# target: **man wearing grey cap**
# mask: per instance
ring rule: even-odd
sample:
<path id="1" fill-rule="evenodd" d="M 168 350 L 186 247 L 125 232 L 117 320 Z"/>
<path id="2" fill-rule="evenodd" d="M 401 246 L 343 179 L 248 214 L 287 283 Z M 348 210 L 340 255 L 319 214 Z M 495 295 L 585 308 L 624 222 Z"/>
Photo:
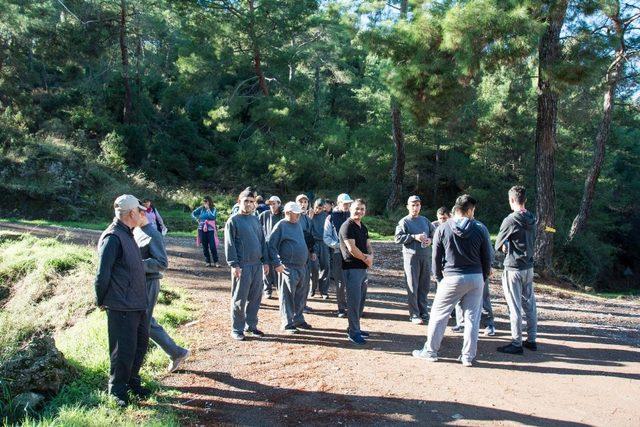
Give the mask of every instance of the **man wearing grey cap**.
<path id="1" fill-rule="evenodd" d="M 261 213 L 258 218 L 260 223 L 262 226 L 264 234 L 266 240 L 268 240 L 273 229 L 278 222 L 283 219 L 283 215 L 281 205 L 281 199 L 277 196 L 273 195 L 268 199 L 266 203 L 270 208 L 266 211 Z M 269 299 L 271 299 L 274 285 L 277 285 L 277 274 L 272 264 L 271 264 L 268 273 L 264 274 L 263 281 L 263 286 L 264 296 Z"/>
<path id="2" fill-rule="evenodd" d="M 346 294 L 342 266 L 342 258 L 338 233 L 342 225 L 350 216 L 350 207 L 353 201 L 347 193 L 341 193 L 337 199 L 337 208 L 328 215 L 325 221 L 323 236 L 324 243 L 333 250 L 331 268 L 330 266 L 331 278 L 334 282 L 336 289 L 336 296 L 338 308 L 338 317 L 342 318 L 346 317 L 347 307 Z"/>
<path id="3" fill-rule="evenodd" d="M 307 244 L 300 221 L 302 210 L 296 202 L 288 202 L 284 208 L 285 218 L 276 224 L 268 242 L 270 260 L 278 273 L 278 284 L 282 330 L 288 333 L 295 333 L 300 329 L 311 329 L 310 325 L 305 321 L 302 309 L 306 301 L 308 287 L 305 283 L 308 279 L 307 267 L 308 255 Z"/>
<path id="4" fill-rule="evenodd" d="M 131 195 L 122 195 L 114 201 L 115 219 L 101 235 L 98 244 L 99 263 L 95 281 L 96 304 L 107 312 L 108 334 L 110 357 L 110 370 L 108 391 L 114 398 L 118 406 L 125 407 L 129 404 L 128 391 L 141 398 L 147 398 L 151 392 L 142 386 L 139 372 L 148 347 L 149 333 L 149 321 L 147 315 L 147 289 L 143 261 L 138 247 L 134 239 L 133 229 L 141 224 L 141 212 L 147 210 L 139 202 L 137 198 Z"/>
<path id="5" fill-rule="evenodd" d="M 400 220 L 395 231 L 395 242 L 402 245 L 404 268 L 407 287 L 410 321 L 415 324 L 423 324 L 428 323 L 428 307 L 427 298 L 430 287 L 431 267 L 431 242 L 435 228 L 428 219 L 420 214 L 421 206 L 421 199 L 415 195 L 408 198 L 407 207 L 409 214 Z"/>
<path id="6" fill-rule="evenodd" d="M 236 340 L 241 341 L 248 335 L 259 338 L 265 334 L 257 328 L 258 320 L 258 313 L 262 296 L 263 274 L 269 273 L 269 262 L 268 251 L 262 228 L 255 214 L 255 193 L 249 188 L 241 192 L 238 198 L 239 212 L 228 219 L 225 226 L 225 252 L 227 263 L 231 267 L 232 283 L 232 291 L 231 312 L 232 326 L 231 337 Z"/>

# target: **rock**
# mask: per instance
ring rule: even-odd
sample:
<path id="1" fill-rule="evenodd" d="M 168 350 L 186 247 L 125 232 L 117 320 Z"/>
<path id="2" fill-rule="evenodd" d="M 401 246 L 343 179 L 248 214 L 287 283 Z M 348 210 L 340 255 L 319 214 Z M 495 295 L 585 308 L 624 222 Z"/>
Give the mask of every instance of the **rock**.
<path id="1" fill-rule="evenodd" d="M 18 395 L 12 399 L 11 406 L 13 411 L 21 413 L 25 413 L 38 410 L 46 398 L 41 394 L 36 393 L 32 392 L 26 392 Z"/>
<path id="2" fill-rule="evenodd" d="M 7 384 L 11 395 L 15 396 L 24 393 L 33 392 L 48 395 L 54 395 L 58 393 L 63 385 L 75 377 L 78 372 L 66 360 L 61 352 L 56 348 L 54 340 L 50 335 L 40 334 L 33 337 L 31 341 L 5 362 L 0 368 L 0 376 Z"/>

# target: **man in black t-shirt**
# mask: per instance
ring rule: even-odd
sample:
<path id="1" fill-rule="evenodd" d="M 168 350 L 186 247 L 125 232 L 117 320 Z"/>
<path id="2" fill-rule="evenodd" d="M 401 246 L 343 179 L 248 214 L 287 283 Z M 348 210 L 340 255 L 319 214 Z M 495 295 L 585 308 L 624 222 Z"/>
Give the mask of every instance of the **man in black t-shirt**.
<path id="1" fill-rule="evenodd" d="M 350 208 L 350 217 L 341 226 L 339 232 L 339 239 L 342 262 L 343 276 L 345 281 L 347 305 L 347 315 L 349 324 L 348 333 L 349 340 L 358 345 L 363 345 L 367 342 L 363 337 L 369 334 L 360 330 L 360 318 L 363 312 L 367 289 L 367 269 L 373 265 L 373 253 L 367 228 L 361 221 L 366 212 L 366 203 L 360 199 L 355 199 Z"/>

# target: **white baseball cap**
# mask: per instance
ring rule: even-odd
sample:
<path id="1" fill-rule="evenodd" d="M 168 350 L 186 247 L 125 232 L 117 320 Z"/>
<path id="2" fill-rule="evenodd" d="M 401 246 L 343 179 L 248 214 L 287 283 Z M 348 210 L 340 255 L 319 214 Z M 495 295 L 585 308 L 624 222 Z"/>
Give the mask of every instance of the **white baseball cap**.
<path id="1" fill-rule="evenodd" d="M 352 203 L 353 201 L 353 200 L 348 194 L 344 193 L 341 194 L 337 196 L 337 202 L 338 204 L 345 203 Z"/>
<path id="2" fill-rule="evenodd" d="M 147 209 L 140 203 L 139 199 L 132 195 L 125 194 L 118 197 L 114 202 L 114 209 L 119 212 L 127 212 L 137 208 L 143 210 Z"/>
<path id="3" fill-rule="evenodd" d="M 267 205 L 269 205 L 273 203 L 276 203 L 281 204 L 281 199 L 277 196 L 273 195 L 275 196 L 271 196 L 266 202 Z"/>
<path id="4" fill-rule="evenodd" d="M 296 202 L 298 202 L 302 199 L 306 199 L 308 201 L 309 199 L 307 195 L 303 194 L 299 194 L 296 198 Z"/>
<path id="5" fill-rule="evenodd" d="M 302 210 L 299 204 L 295 202 L 287 202 L 284 207 L 284 212 L 291 212 L 297 214 L 301 214 Z"/>

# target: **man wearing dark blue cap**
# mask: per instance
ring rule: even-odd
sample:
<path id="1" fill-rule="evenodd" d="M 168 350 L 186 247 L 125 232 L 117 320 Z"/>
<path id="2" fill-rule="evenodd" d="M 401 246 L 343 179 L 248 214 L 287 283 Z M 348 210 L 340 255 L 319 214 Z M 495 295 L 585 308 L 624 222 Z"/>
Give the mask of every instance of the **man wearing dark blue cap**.
<path id="1" fill-rule="evenodd" d="M 428 219 L 420 214 L 421 206 L 421 200 L 418 196 L 414 195 L 408 198 L 407 207 L 409 214 L 400 220 L 395 231 L 395 242 L 402 245 L 405 279 L 406 277 L 410 321 L 415 324 L 423 324 L 428 322 L 428 309 L 427 298 L 430 286 L 431 266 L 431 242 L 435 228 Z"/>

